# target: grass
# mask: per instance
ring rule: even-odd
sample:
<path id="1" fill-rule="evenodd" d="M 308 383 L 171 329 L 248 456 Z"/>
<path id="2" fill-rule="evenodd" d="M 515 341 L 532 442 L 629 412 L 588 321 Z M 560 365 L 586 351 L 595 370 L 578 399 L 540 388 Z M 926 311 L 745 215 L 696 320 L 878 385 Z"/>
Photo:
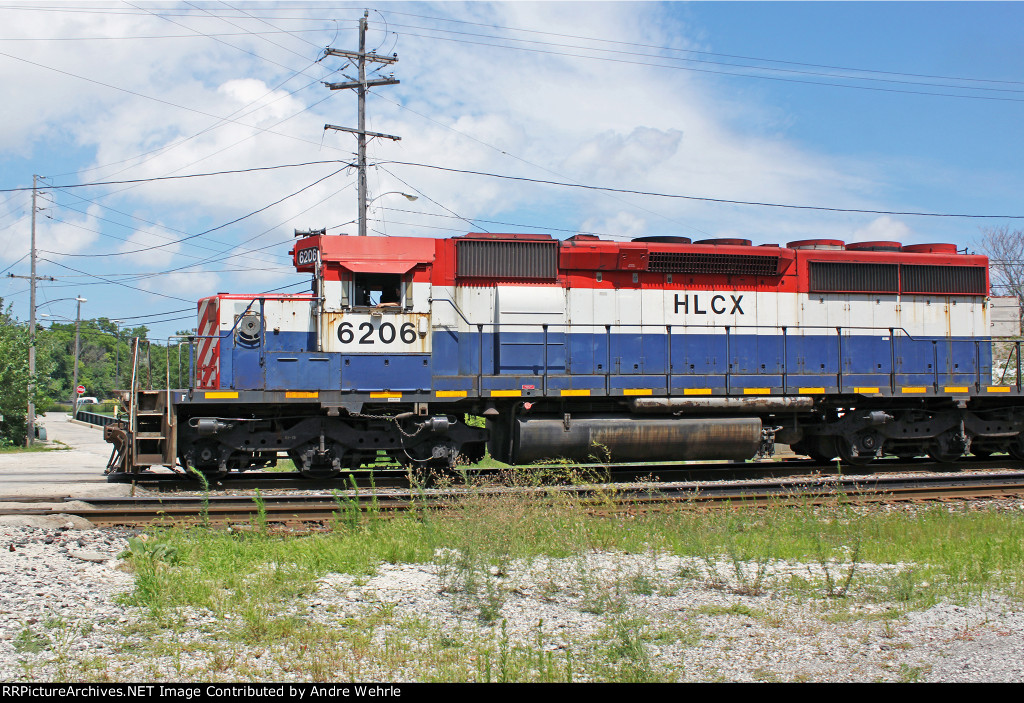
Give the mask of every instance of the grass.
<path id="1" fill-rule="evenodd" d="M 28 453 L 58 451 L 70 450 L 72 447 L 62 442 L 57 441 L 47 442 L 40 442 L 37 440 L 34 444 L 28 447 L 22 445 L 16 446 L 4 446 L 0 447 L 0 454 L 9 454 Z"/>
<path id="2" fill-rule="evenodd" d="M 134 623 L 139 650 L 196 676 L 225 679 L 266 676 L 285 665 L 287 677 L 314 679 L 362 678 L 455 681 L 663 681 L 683 677 L 684 668 L 663 665 L 651 647 L 697 647 L 703 637 L 693 617 L 742 616 L 777 629 L 787 623 L 768 612 L 742 603 L 698 608 L 658 623 L 631 609 L 634 599 L 667 597 L 686 588 L 718 589 L 727 598 L 764 595 L 807 602 L 832 623 L 860 621 L 882 627 L 907 611 L 994 593 L 1024 598 L 1024 518 L 1016 511 L 953 511 L 944 506 L 907 512 L 865 512 L 842 504 L 756 508 L 741 506 L 708 512 L 692 509 L 610 517 L 593 513 L 594 504 L 542 489 L 509 497 L 476 490 L 471 483 L 466 495 L 440 512 L 422 511 L 385 520 L 349 511 L 342 497 L 330 531 L 289 538 L 267 530 L 260 519 L 252 530 L 230 532 L 203 528 L 154 530 L 132 541 L 125 557 L 135 571 L 135 587 L 123 603 L 141 608 L 142 621 Z M 342 590 L 365 587 L 383 564 L 423 565 L 438 576 L 437 596 L 447 610 L 411 617 L 394 603 L 360 599 L 358 613 L 318 604 L 319 580 L 329 574 L 344 574 Z M 527 633 L 509 628 L 513 607 L 522 602 L 523 574 L 533 569 L 537 599 L 553 603 L 571 601 L 591 628 L 590 634 L 571 632 L 572 647 L 543 620 Z M 634 555 L 633 566 L 619 572 L 596 566 L 592 555 L 610 552 Z M 264 653 L 251 673 L 232 669 L 231 647 Z M 588 479 L 571 465 L 545 468 L 546 480 L 563 485 Z M 196 627 L 197 618 L 206 622 L 212 634 L 186 649 L 174 634 Z M 508 471 L 505 481 L 535 487 L 538 473 Z M 27 650 L 43 644 L 33 631 L 25 631 L 17 644 Z M 902 680 L 918 680 L 928 672 L 910 667 L 892 674 Z M 852 612 L 853 604 L 869 608 L 862 616 Z M 771 681 L 775 675 L 765 668 L 758 677 Z M 881 614 L 869 612 L 874 603 L 887 609 Z"/>

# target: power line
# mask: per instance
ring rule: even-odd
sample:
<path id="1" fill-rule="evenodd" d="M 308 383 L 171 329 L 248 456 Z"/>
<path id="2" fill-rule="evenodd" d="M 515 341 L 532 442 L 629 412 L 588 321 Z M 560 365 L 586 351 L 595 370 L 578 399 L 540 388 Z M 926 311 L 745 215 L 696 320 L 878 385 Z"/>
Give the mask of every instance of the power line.
<path id="1" fill-rule="evenodd" d="M 396 11 L 388 9 L 388 13 L 392 15 L 527 34 L 607 44 L 722 58 L 842 71 L 943 80 L 1023 85 L 1024 81 L 1019 81 L 959 76 L 939 75 L 804 62 L 690 49 L 661 45 L 563 33 L 436 16 Z M 258 12 L 269 13 L 324 9 L 362 11 L 361 7 L 336 7 L 320 5 L 308 6 L 289 5 L 286 9 L 262 7 Z M 91 12 L 101 14 L 116 14 L 137 15 L 141 13 L 45 7 L 17 8 L 57 12 Z M 337 21 L 336 17 L 285 16 L 266 14 L 275 21 L 288 20 L 307 22 Z M 261 15 L 229 7 L 233 11 L 246 13 L 242 15 L 216 14 L 203 8 L 203 13 L 221 18 L 246 19 L 262 19 Z M 432 31 L 463 34 L 474 36 L 490 36 L 437 28 L 412 27 Z M 175 12 L 168 9 L 165 16 L 200 17 L 194 13 L 186 12 Z M 580 47 L 551 43 L 552 45 L 601 50 L 591 47 Z M 512 41 L 532 41 L 508 37 Z M 291 30 L 305 32 L 322 30 Z M 392 26 L 406 26 L 393 23 Z"/>
<path id="2" fill-rule="evenodd" d="M 111 280 L 98 275 L 79 270 L 52 260 L 40 257 L 39 261 L 45 261 L 68 270 L 115 285 L 161 297 L 177 300 L 184 302 L 192 302 L 187 299 L 148 290 L 134 286 L 118 281 Z"/>
<path id="3" fill-rule="evenodd" d="M 352 163 L 336 159 L 290 164 L 283 164 L 274 166 L 256 167 L 244 169 L 229 170 L 172 176 L 164 176 L 116 181 L 100 181 L 85 183 L 45 186 L 40 186 L 38 190 L 59 190 L 97 186 L 152 182 L 193 178 L 273 170 L 314 165 L 343 163 L 348 167 L 355 167 Z M 31 186 L 7 189 L 0 189 L 0 192 L 32 191 Z"/>
<path id="4" fill-rule="evenodd" d="M 267 103 L 242 114 L 242 111 L 258 103 L 282 87 L 300 73 L 296 72 L 276 85 L 258 98 L 213 124 L 189 136 L 146 152 L 117 161 L 62 174 L 57 174 L 54 178 L 77 174 L 82 174 L 103 169 L 139 159 L 141 160 L 111 174 L 113 176 L 149 162 L 159 154 L 164 154 L 194 139 L 232 123 L 229 119 L 236 116 L 240 119 L 254 114 L 285 98 L 290 97 L 320 82 L 320 80 L 312 81 Z M 233 147 L 256 135 L 252 134 L 214 153 L 185 165 L 175 170 L 180 170 Z M 318 101 L 270 127 L 276 127 L 288 120 L 316 106 Z"/>
<path id="5" fill-rule="evenodd" d="M 619 234 L 591 231 L 586 231 L 575 228 L 560 228 L 547 225 L 531 224 L 489 220 L 474 218 L 473 223 L 484 223 L 530 230 L 541 230 L 555 232 L 592 235 L 611 238 L 629 236 Z M 438 218 L 453 219 L 464 219 L 459 217 L 406 209 L 381 206 L 381 208 L 391 211 Z M 392 224 L 401 224 L 411 226 L 427 226 L 411 223 L 400 223 L 396 222 Z M 437 229 L 451 229 L 438 227 Z"/>
<path id="6" fill-rule="evenodd" d="M 456 19 L 399 12 L 388 10 L 391 14 L 452 23 L 469 25 L 509 31 L 610 44 L 726 58 L 820 68 L 835 70 L 926 78 L 961 81 L 982 82 L 1022 85 L 1024 81 L 1012 81 L 980 78 L 923 74 L 810 63 L 741 55 L 737 55 L 674 47 L 568 34 L 482 23 Z M 432 31 L 452 31 L 450 30 L 432 29 Z M 525 41 L 512 38 L 515 41 Z"/>
<path id="7" fill-rule="evenodd" d="M 33 41 L 51 42 L 56 41 L 107 41 L 130 40 L 152 40 L 185 38 L 190 39 L 243 36 L 254 36 L 278 34 L 293 34 L 297 32 L 310 33 L 321 33 L 325 30 L 319 29 L 278 30 L 270 31 L 226 32 L 202 34 L 144 35 L 129 36 L 55 37 L 1 37 L 0 41 L 6 42 Z"/>
<path id="8" fill-rule="evenodd" d="M 181 105 L 159 98 L 79 75 L 49 66 L 4 52 L 0 52 L 0 56 L 6 57 L 77 79 L 129 94 L 138 97 L 154 101 L 166 105 L 216 119 L 229 121 L 250 129 L 320 146 L 317 142 L 299 137 L 272 131 L 271 129 L 246 124 L 233 119 L 218 116 L 193 108 Z"/>
<path id="9" fill-rule="evenodd" d="M 593 56 L 550 50 L 458 39 L 405 32 L 405 36 L 412 36 L 427 39 L 521 51 L 528 51 L 541 54 L 601 61 L 703 73 L 769 80 L 811 85 L 906 94 L 1008 102 L 1024 102 L 1024 98 L 948 93 L 835 83 L 764 75 L 756 75 L 745 73 L 662 63 L 656 63 L 603 56 Z M 980 88 L 962 87 L 966 90 L 1002 90 L 993 88 Z M 783 69 L 763 69 L 765 70 L 783 70 Z M 868 80 L 862 79 L 852 78 L 852 80 Z"/>
<path id="10" fill-rule="evenodd" d="M 1017 93 L 1024 93 L 1024 89 L 989 87 L 981 86 L 977 87 L 945 84 L 894 78 L 880 78 L 868 76 L 854 76 L 799 69 L 731 63 L 709 59 L 676 57 L 633 51 L 600 48 L 569 44 L 563 44 L 524 39 L 409 25 L 394 24 L 399 27 L 506 41 L 520 42 L 550 47 L 573 49 L 655 59 L 664 59 L 748 69 L 853 80 L 879 82 L 973 90 L 980 90 Z M 664 51 L 687 52 L 687 50 L 664 47 L 651 47 Z M 941 80 L 969 80 L 975 82 L 989 82 L 982 79 L 969 79 L 941 78 Z M 535 50 L 529 47 L 504 46 L 495 44 L 496 47 Z M 837 67 L 829 70 L 841 70 L 859 72 L 875 72 L 852 69 L 842 69 Z M 426 38 L 447 39 L 444 37 L 427 37 L 412 33 L 408 35 Z M 893 76 L 906 75 L 892 72 L 878 72 Z M 628 43 L 627 45 L 643 47 L 650 45 Z M 1015 81 L 997 81 L 1001 83 L 1022 84 Z M 790 64 L 796 65 L 815 66 L 812 64 Z M 601 57 L 582 57 L 586 58 L 603 58 Z M 688 52 L 703 54 L 704 52 Z M 748 58 L 747 60 L 761 60 Z"/>
<path id="11" fill-rule="evenodd" d="M 534 163 L 510 152 L 476 138 L 419 112 L 403 104 L 391 100 L 382 96 L 376 96 L 387 101 L 430 122 L 472 141 L 478 143 L 503 155 L 549 174 L 572 181 L 570 177 Z M 615 196 L 609 196 L 629 207 L 636 209 L 706 236 L 711 238 L 711 234 L 693 225 L 657 212 Z"/>
<path id="12" fill-rule="evenodd" d="M 616 188 L 546 180 L 451 168 L 412 162 L 386 161 L 391 164 L 419 167 L 454 173 L 483 176 L 508 180 L 608 192 L 622 193 L 666 198 L 740 205 L 793 209 L 838 212 L 912 216 L 986 219 L 1024 219 L 1024 215 L 1001 215 L 942 213 L 910 211 L 888 211 L 865 209 L 801 205 L 736 200 Z"/>
<path id="13" fill-rule="evenodd" d="M 65 256 L 92 257 L 121 256 L 149 251 L 184 242 L 212 233 L 260 213 L 297 195 L 345 170 L 348 166 L 337 170 L 269 204 L 230 221 L 198 233 L 189 235 L 180 239 L 141 249 L 120 252 L 99 254 L 68 254 Z M 53 254 L 60 254 L 60 252 L 46 252 Z"/>
<path id="14" fill-rule="evenodd" d="M 148 12 L 154 16 L 180 27 L 187 29 L 207 38 L 210 38 L 228 47 L 249 55 L 266 62 L 289 71 L 295 71 L 290 67 L 246 49 L 241 48 L 223 40 L 183 24 L 158 13 L 158 12 L 136 6 L 126 0 L 122 0 L 126 4 L 132 7 Z M 301 58 L 306 59 L 306 57 Z"/>

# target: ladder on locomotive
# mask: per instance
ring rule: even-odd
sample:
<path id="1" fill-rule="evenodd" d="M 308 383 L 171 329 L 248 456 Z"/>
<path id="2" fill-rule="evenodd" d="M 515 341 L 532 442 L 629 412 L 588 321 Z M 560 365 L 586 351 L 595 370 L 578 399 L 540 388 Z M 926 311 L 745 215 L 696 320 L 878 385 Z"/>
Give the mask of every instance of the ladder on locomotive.
<path id="1" fill-rule="evenodd" d="M 130 452 L 125 463 L 130 471 L 136 472 L 150 466 L 159 465 L 174 467 L 176 462 L 176 417 L 172 411 L 170 381 L 170 361 L 168 356 L 163 388 L 154 390 L 150 340 L 135 338 L 133 342 L 131 386 L 128 401 Z"/>

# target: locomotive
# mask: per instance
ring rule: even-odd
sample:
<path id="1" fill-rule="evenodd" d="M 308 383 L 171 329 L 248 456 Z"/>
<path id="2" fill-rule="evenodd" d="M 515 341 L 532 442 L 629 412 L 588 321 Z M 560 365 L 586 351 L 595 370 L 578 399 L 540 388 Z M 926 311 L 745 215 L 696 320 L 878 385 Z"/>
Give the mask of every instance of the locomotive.
<path id="1" fill-rule="evenodd" d="M 987 257 L 959 253 L 955 245 L 815 240 L 755 246 L 748 240 L 647 237 L 621 242 L 580 234 L 562 241 L 543 234 L 470 234 L 440 239 L 331 236 L 322 231 L 299 235 L 290 253 L 298 271 L 311 275 L 312 292 L 286 295 L 219 294 L 199 300 L 197 334 L 189 340 L 189 388 L 126 391 L 129 419 L 106 429 L 114 450 L 108 472 L 131 473 L 152 465 L 183 466 L 211 477 L 272 463 L 285 453 L 307 477 L 328 477 L 387 458 L 407 465 L 450 467 L 490 455 L 513 465 L 560 458 L 583 461 L 742 460 L 771 455 L 777 442 L 816 459 L 866 463 L 885 455 L 952 461 L 967 453 L 1005 452 L 1024 459 L 1024 422 L 1019 367 L 1010 384 L 994 383 Z"/>

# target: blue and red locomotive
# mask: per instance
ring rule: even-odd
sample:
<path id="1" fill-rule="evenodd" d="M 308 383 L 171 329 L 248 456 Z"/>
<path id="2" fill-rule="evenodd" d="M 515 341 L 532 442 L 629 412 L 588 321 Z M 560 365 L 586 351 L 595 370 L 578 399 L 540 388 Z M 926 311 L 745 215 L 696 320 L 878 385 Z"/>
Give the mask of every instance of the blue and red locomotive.
<path id="1" fill-rule="evenodd" d="M 949 459 L 1001 451 L 1024 457 L 1020 375 L 1009 385 L 993 384 L 987 258 L 957 253 L 956 246 L 816 240 L 757 246 L 745 240 L 650 237 L 619 243 L 581 234 L 563 241 L 535 234 L 473 234 L 445 239 L 330 236 L 320 233 L 297 239 L 292 253 L 296 268 L 312 276 L 312 293 L 293 295 L 217 295 L 200 300 L 190 388 L 132 395 L 132 421 L 110 434 L 121 447 L 111 469 L 127 473 L 146 465 L 179 463 L 211 475 L 267 464 L 286 452 L 307 476 L 327 476 L 376 461 L 382 452 L 398 462 L 448 466 L 485 455 L 516 465 L 551 458 L 634 460 L 746 459 L 771 453 L 777 441 L 815 458 L 865 462 L 886 454 Z M 484 416 L 485 428 L 466 424 L 467 415 Z"/>

